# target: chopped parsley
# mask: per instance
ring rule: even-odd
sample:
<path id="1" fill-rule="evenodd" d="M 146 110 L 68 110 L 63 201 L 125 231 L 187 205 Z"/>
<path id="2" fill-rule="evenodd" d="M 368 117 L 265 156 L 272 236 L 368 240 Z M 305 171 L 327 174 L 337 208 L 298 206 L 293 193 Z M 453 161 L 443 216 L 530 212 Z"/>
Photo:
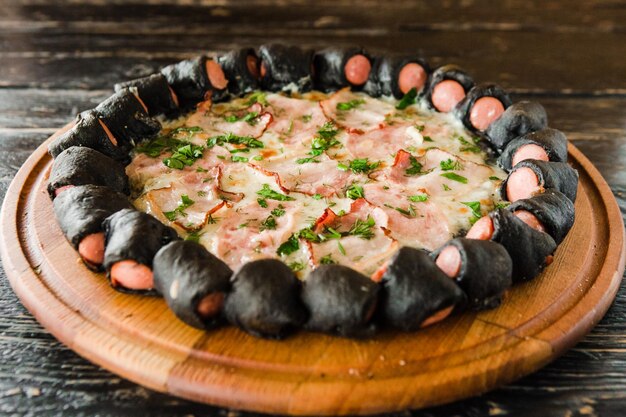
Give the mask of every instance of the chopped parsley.
<path id="1" fill-rule="evenodd" d="M 496 209 L 500 209 L 508 207 L 511 203 L 506 201 L 496 202 L 495 207 Z"/>
<path id="2" fill-rule="evenodd" d="M 305 266 L 302 262 L 293 262 L 288 265 L 290 269 L 294 272 L 297 272 L 302 270 L 306 267 Z"/>
<path id="3" fill-rule="evenodd" d="M 341 243 L 341 242 L 338 241 L 337 243 L 339 251 L 343 254 L 342 255 L 346 256 L 346 252 L 345 249 Z"/>
<path id="4" fill-rule="evenodd" d="M 258 198 L 257 201 L 259 205 L 260 206 L 264 208 L 268 208 L 268 205 L 266 200 L 262 198 Z"/>
<path id="5" fill-rule="evenodd" d="M 474 216 L 480 218 L 481 216 L 481 203 L 478 201 L 474 201 L 470 202 L 462 202 L 460 203 L 470 208 Z"/>
<path id="6" fill-rule="evenodd" d="M 451 189 L 445 184 L 443 184 L 443 187 L 444 191 L 450 191 Z"/>
<path id="7" fill-rule="evenodd" d="M 190 233 L 185 237 L 185 240 L 190 241 L 197 243 L 199 242 L 200 238 L 204 233 L 198 232 L 199 231 L 195 231 Z"/>
<path id="8" fill-rule="evenodd" d="M 246 105 L 250 106 L 256 103 L 258 103 L 264 106 L 268 106 L 269 104 L 267 101 L 265 92 L 260 91 L 256 91 L 249 95 Z"/>
<path id="9" fill-rule="evenodd" d="M 296 163 L 300 164 L 309 163 L 316 163 L 320 161 L 316 158 L 329 149 L 336 146 L 341 145 L 341 143 L 335 138 L 339 131 L 332 122 L 328 122 L 323 125 L 320 128 L 317 132 L 317 136 L 312 140 L 311 147 L 311 151 L 307 154 L 311 157 L 297 159 Z"/>
<path id="10" fill-rule="evenodd" d="M 284 215 L 286 212 L 283 207 L 283 206 L 279 204 L 278 207 L 278 208 L 272 210 L 271 213 L 272 215 L 276 217 L 280 217 Z"/>
<path id="11" fill-rule="evenodd" d="M 233 155 L 231 158 L 232 161 L 235 162 L 242 162 L 246 163 L 250 160 L 246 157 L 241 156 Z"/>
<path id="12" fill-rule="evenodd" d="M 357 219 L 351 228 L 348 233 L 350 235 L 357 236 L 367 240 L 371 239 L 374 235 L 372 229 L 375 225 L 375 221 L 372 217 L 368 216 L 366 220 Z"/>
<path id="13" fill-rule="evenodd" d="M 423 141 L 426 142 L 434 142 L 434 140 L 429 136 L 423 136 Z"/>
<path id="14" fill-rule="evenodd" d="M 422 171 L 423 165 L 419 162 L 417 161 L 416 157 L 410 155 L 409 160 L 411 166 L 405 170 L 405 175 L 409 176 L 413 176 L 421 173 Z"/>
<path id="15" fill-rule="evenodd" d="M 417 91 L 418 90 L 414 87 L 409 90 L 402 98 L 396 106 L 396 109 L 401 110 L 403 110 L 407 108 L 407 107 L 416 103 Z"/>
<path id="16" fill-rule="evenodd" d="M 412 202 L 424 202 L 428 200 L 429 199 L 429 195 L 425 194 L 420 194 L 416 195 L 413 195 L 408 197 L 408 200 Z"/>
<path id="17" fill-rule="evenodd" d="M 380 162 L 372 162 L 370 163 L 368 158 L 361 159 L 355 159 L 350 161 L 348 165 L 346 165 L 340 162 L 338 165 L 338 168 L 343 171 L 352 170 L 353 173 L 367 173 L 377 168 L 380 164 Z"/>
<path id="18" fill-rule="evenodd" d="M 337 110 L 344 111 L 348 111 L 354 109 L 358 107 L 366 102 L 364 99 L 354 99 L 349 101 L 337 103 L 336 108 Z"/>
<path id="19" fill-rule="evenodd" d="M 445 160 L 440 161 L 440 168 L 444 171 L 456 170 L 460 170 L 463 168 L 461 164 L 458 160 L 453 161 L 452 159 L 446 159 L 448 160 L 443 161 Z"/>
<path id="20" fill-rule="evenodd" d="M 451 180 L 466 184 L 468 183 L 468 179 L 465 177 L 452 172 L 448 172 L 440 174 L 441 176 Z"/>
<path id="21" fill-rule="evenodd" d="M 315 194 L 311 197 L 316 200 L 320 200 L 322 199 L 322 195 L 318 193 Z"/>
<path id="22" fill-rule="evenodd" d="M 281 244 L 278 248 L 276 252 L 279 256 L 285 255 L 289 255 L 299 249 L 299 245 L 298 238 L 296 234 L 292 234 L 288 240 Z"/>
<path id="23" fill-rule="evenodd" d="M 462 136 L 458 136 L 457 138 L 461 143 L 463 145 L 460 150 L 464 152 L 479 153 L 481 152 L 481 148 L 477 145 L 481 139 L 477 137 L 473 138 L 473 143 L 470 142 L 463 137 Z"/>
<path id="24" fill-rule="evenodd" d="M 412 204 L 410 204 L 407 210 L 399 207 L 395 207 L 394 209 L 400 213 L 408 217 L 416 217 L 417 214 Z"/>
<path id="25" fill-rule="evenodd" d="M 239 117 L 235 115 L 229 115 L 224 117 L 224 120 L 230 123 L 234 123 L 236 122 L 243 121 L 249 124 L 250 125 L 255 125 L 257 122 L 256 118 L 257 119 L 260 113 L 256 112 L 249 112 L 243 116 Z"/>
<path id="26" fill-rule="evenodd" d="M 282 201 L 291 201 L 295 200 L 294 198 L 280 193 L 276 191 L 272 190 L 268 184 L 263 184 L 263 188 L 255 193 L 267 199 Z"/>
<path id="27" fill-rule="evenodd" d="M 216 136 L 212 137 L 207 140 L 207 146 L 211 148 L 217 145 L 221 146 L 226 143 L 239 145 L 243 145 L 249 148 L 264 148 L 263 142 L 250 136 L 239 136 L 229 132 L 224 135 Z"/>
<path id="28" fill-rule="evenodd" d="M 261 231 L 268 230 L 275 230 L 277 225 L 276 222 L 275 218 L 271 215 L 270 215 L 262 222 L 259 230 Z"/>
<path id="29" fill-rule="evenodd" d="M 186 217 L 188 215 L 183 211 L 195 203 L 188 195 L 183 194 L 181 197 L 181 201 L 177 207 L 174 210 L 163 213 L 167 219 L 171 221 L 175 221 L 179 214 Z"/>
<path id="30" fill-rule="evenodd" d="M 495 176 L 491 176 L 490 175 L 489 180 L 497 181 L 502 180 L 499 177 Z"/>
<path id="31" fill-rule="evenodd" d="M 163 162 L 169 168 L 182 170 L 186 166 L 191 166 L 198 159 L 202 157 L 204 149 L 202 146 L 194 145 L 189 143 L 185 143 L 175 149 L 170 157 L 164 159 Z"/>
<path id="32" fill-rule="evenodd" d="M 332 259 L 332 254 L 328 254 L 326 255 L 320 259 L 320 264 L 336 264 L 336 261 Z"/>
<path id="33" fill-rule="evenodd" d="M 346 191 L 346 197 L 351 198 L 349 199 L 355 200 L 359 198 L 364 198 L 364 191 L 363 187 L 357 184 L 352 184 Z"/>

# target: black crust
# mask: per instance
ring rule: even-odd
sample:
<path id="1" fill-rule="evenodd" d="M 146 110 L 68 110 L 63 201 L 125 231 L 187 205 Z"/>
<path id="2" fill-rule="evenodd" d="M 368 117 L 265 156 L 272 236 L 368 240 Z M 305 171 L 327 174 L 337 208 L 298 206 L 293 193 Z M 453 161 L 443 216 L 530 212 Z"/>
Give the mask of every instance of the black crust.
<path id="1" fill-rule="evenodd" d="M 432 102 L 432 93 L 435 86 L 445 80 L 454 80 L 460 83 L 463 87 L 466 93 L 467 94 L 474 85 L 473 79 L 461 67 L 454 65 L 446 65 L 438 68 L 430 75 L 424 90 L 424 97 L 431 109 L 436 110 Z"/>
<path id="2" fill-rule="evenodd" d="M 258 80 L 249 72 L 247 64 L 247 56 L 254 56 L 257 60 L 258 67 L 258 58 L 254 48 L 240 48 L 242 49 L 233 50 L 217 58 L 217 61 L 223 69 L 226 77 L 229 81 L 228 88 L 229 93 L 234 96 L 240 96 L 258 89 Z"/>
<path id="3" fill-rule="evenodd" d="M 444 245 L 432 255 L 434 260 L 444 248 L 451 245 L 459 250 L 462 262 L 460 271 L 455 281 L 466 294 L 469 307 L 478 310 L 498 307 L 505 292 L 512 284 L 512 272 L 514 267 L 511 258 L 504 247 L 496 242 L 462 238 L 455 238 Z"/>
<path id="4" fill-rule="evenodd" d="M 217 315 L 208 319 L 203 319 L 197 312 L 197 305 L 203 297 L 212 293 L 220 293 L 224 295 L 230 290 L 230 278 L 233 272 L 226 264 L 206 250 L 202 245 L 189 241 L 175 241 L 161 248 L 154 257 L 153 267 L 155 288 L 165 299 L 169 307 L 180 320 L 194 327 L 202 329 L 209 329 L 215 327 L 221 323 L 223 318 L 221 312 Z M 177 289 L 174 294 L 171 290 L 173 282 L 177 282 Z"/>
<path id="5" fill-rule="evenodd" d="M 161 114 L 169 117 L 177 115 L 179 111 L 179 107 L 175 103 L 165 76 L 159 73 L 156 73 L 149 76 L 115 84 L 113 89 L 117 92 L 128 89 L 132 92 L 136 92 L 147 107 L 150 116 L 161 115 Z"/>
<path id="6" fill-rule="evenodd" d="M 507 178 L 501 185 L 501 196 L 507 196 L 506 187 L 510 175 L 517 170 L 524 167 L 530 168 L 537 176 L 540 184 L 545 190 L 550 189 L 554 189 L 564 194 L 573 202 L 576 198 L 578 182 L 578 172 L 574 169 L 564 162 L 550 162 L 535 160 L 525 160 L 520 162 L 512 169 Z"/>
<path id="7" fill-rule="evenodd" d="M 369 79 L 362 90 L 373 97 L 386 96 L 392 96 L 398 99 L 402 98 L 404 95 L 398 86 L 399 74 L 403 67 L 410 63 L 417 63 L 423 68 L 429 77 L 431 70 L 426 60 L 420 57 L 412 56 L 386 56 L 384 57 L 377 57 L 373 59 L 372 68 Z M 423 87 L 418 93 L 418 96 L 423 94 L 428 83 L 428 77 Z"/>
<path id="8" fill-rule="evenodd" d="M 121 148 L 128 150 L 134 146 L 136 141 L 149 137 L 155 136 L 161 129 L 161 124 L 155 119 L 149 117 L 142 105 L 133 93 L 128 90 L 123 90 L 114 94 L 99 104 L 94 110 L 95 114 L 108 128 L 112 132 Z"/>
<path id="9" fill-rule="evenodd" d="M 289 92 L 289 85 L 293 83 L 297 88 L 297 92 L 303 92 L 310 91 L 312 87 L 312 52 L 303 50 L 295 46 L 287 46 L 279 44 L 262 45 L 259 49 L 260 66 L 264 63 L 267 71 L 264 77 L 260 78 L 260 87 L 266 90 L 276 92 L 281 91 L 285 91 Z"/>
<path id="10" fill-rule="evenodd" d="M 310 273 L 305 281 L 302 296 L 303 301 L 310 313 L 310 318 L 306 325 L 308 329 L 350 337 L 362 337 L 373 334 L 375 329 L 372 319 L 377 303 L 378 285 L 367 277 L 348 267 L 340 265 L 321 265 Z"/>
<path id="11" fill-rule="evenodd" d="M 516 152 L 521 146 L 529 144 L 534 144 L 542 147 L 546 152 L 551 162 L 567 162 L 567 138 L 560 130 L 546 128 L 539 131 L 531 132 L 516 138 L 509 142 L 502 152 L 498 160 L 498 165 L 508 172 L 512 167 L 512 161 Z"/>
<path id="12" fill-rule="evenodd" d="M 318 90 L 325 92 L 334 91 L 349 86 L 354 90 L 361 90 L 365 84 L 356 86 L 350 83 L 346 78 L 344 69 L 347 62 L 350 58 L 356 55 L 363 55 L 369 59 L 372 64 L 371 57 L 361 48 L 336 48 L 332 47 L 316 51 L 313 56 L 313 66 L 314 70 L 313 83 L 313 87 Z M 370 76 L 372 75 L 372 71 L 370 71 Z"/>
<path id="13" fill-rule="evenodd" d="M 226 298 L 225 307 L 225 313 L 228 320 L 252 335 L 268 338 L 280 339 L 306 322 L 308 314 L 300 298 L 301 284 L 287 265 L 277 259 L 263 259 L 246 263 L 235 274 L 232 278 L 232 290 Z"/>
<path id="14" fill-rule="evenodd" d="M 495 121 L 489 126 L 485 133 L 486 138 L 496 150 L 500 151 L 513 139 L 531 132 L 540 130 L 547 127 L 548 120 L 546 112 L 543 106 L 539 103 L 526 101 L 522 101 L 512 105 Z"/>
<path id="15" fill-rule="evenodd" d="M 125 209 L 115 213 L 107 218 L 103 223 L 106 239 L 104 266 L 109 274 L 114 263 L 125 260 L 132 260 L 152 268 L 154 256 L 160 248 L 168 243 L 179 239 L 175 230 L 148 214 L 131 209 Z M 130 290 L 120 287 L 114 287 L 119 291 L 134 293 L 152 293 L 155 291 L 140 291 Z"/>
<path id="16" fill-rule="evenodd" d="M 79 114 L 73 127 L 55 139 L 48 147 L 48 152 L 54 159 L 63 151 L 73 146 L 78 146 L 90 148 L 99 152 L 125 165 L 130 162 L 129 149 L 114 145 L 111 141 L 99 121 L 96 112 L 92 110 Z"/>
<path id="17" fill-rule="evenodd" d="M 397 328 L 409 331 L 418 329 L 423 321 L 439 311 L 452 306 L 462 306 L 465 302 L 465 296 L 463 292 L 455 282 L 442 272 L 426 252 L 408 247 L 401 247 L 389 261 L 382 277 L 382 286 L 379 310 L 385 322 Z"/>
<path id="18" fill-rule="evenodd" d="M 59 195 L 53 202 L 53 207 L 59 226 L 67 239 L 76 250 L 85 236 L 104 231 L 102 224 L 107 217 L 120 210 L 132 207 L 125 195 L 117 192 L 106 186 L 85 185 L 70 188 Z M 86 263 L 89 268 L 94 269 L 93 265 Z"/>
<path id="19" fill-rule="evenodd" d="M 200 102 L 209 99 L 208 92 L 212 101 L 217 102 L 227 97 L 228 93 L 227 89 L 214 89 L 210 82 L 206 69 L 206 62 L 209 58 L 205 56 L 199 56 L 195 58 L 178 62 L 162 68 L 161 72 L 176 94 L 181 108 L 185 110 L 193 109 Z"/>
<path id="20" fill-rule="evenodd" d="M 54 200 L 56 189 L 69 185 L 77 186 L 80 185 L 94 185 L 107 186 L 116 191 L 127 195 L 130 193 L 129 188 L 129 182 L 123 165 L 104 155 L 99 152 L 87 147 L 70 147 L 59 154 L 56 158 L 53 163 L 47 188 L 50 198 Z"/>
<path id="21" fill-rule="evenodd" d="M 567 234 L 574 224 L 575 216 L 574 203 L 563 194 L 556 190 L 551 189 L 528 199 L 518 200 L 507 207 L 507 211 L 525 210 L 530 212 L 535 215 L 544 226 L 548 234 L 559 244 L 563 241 Z"/>
<path id="22" fill-rule="evenodd" d="M 491 240 L 499 243 L 505 247 L 510 256 L 513 261 L 513 282 L 527 281 L 537 276 L 546 267 L 546 257 L 553 254 L 557 246 L 554 240 L 548 234 L 535 230 L 518 218 L 508 210 L 500 209 L 490 214 L 494 227 L 494 232 Z"/>
<path id="23" fill-rule="evenodd" d="M 499 100 L 503 105 L 505 110 L 511 106 L 512 102 L 508 94 L 500 87 L 494 84 L 484 84 L 475 86 L 469 91 L 465 97 L 457 106 L 454 111 L 456 115 L 463 123 L 466 128 L 475 133 L 483 133 L 472 125 L 470 118 L 471 110 L 477 100 L 483 97 L 493 97 Z"/>

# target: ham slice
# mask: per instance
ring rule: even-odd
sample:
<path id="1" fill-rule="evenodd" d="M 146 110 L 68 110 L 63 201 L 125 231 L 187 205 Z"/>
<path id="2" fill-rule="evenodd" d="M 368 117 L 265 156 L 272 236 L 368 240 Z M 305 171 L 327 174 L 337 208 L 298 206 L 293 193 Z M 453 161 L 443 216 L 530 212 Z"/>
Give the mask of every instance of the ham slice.
<path id="1" fill-rule="evenodd" d="M 379 129 L 385 125 L 386 118 L 395 111 L 394 106 L 363 94 L 354 93 L 348 88 L 344 88 L 331 95 L 328 99 L 320 101 L 320 105 L 325 115 L 339 126 L 343 127 L 350 133 L 363 133 L 372 130 Z M 350 109 L 342 110 L 342 108 L 352 107 Z"/>

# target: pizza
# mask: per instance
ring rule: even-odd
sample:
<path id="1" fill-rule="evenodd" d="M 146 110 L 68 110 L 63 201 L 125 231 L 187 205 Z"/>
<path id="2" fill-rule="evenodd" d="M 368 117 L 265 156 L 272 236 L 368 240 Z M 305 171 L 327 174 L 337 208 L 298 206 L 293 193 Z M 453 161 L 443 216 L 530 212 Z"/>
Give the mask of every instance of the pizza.
<path id="1" fill-rule="evenodd" d="M 578 173 L 567 164 L 567 138 L 560 131 L 548 127 L 545 109 L 535 101 L 513 103 L 505 91 L 493 84 L 476 84 L 464 70 L 451 64 L 432 69 L 418 56 L 372 56 L 360 48 L 305 50 L 298 47 L 272 44 L 232 51 L 216 57 L 202 56 L 167 66 L 157 74 L 115 85 L 116 93 L 91 110 L 80 113 L 71 128 L 48 145 L 53 160 L 48 189 L 61 230 L 89 269 L 105 272 L 113 288 L 124 292 L 162 296 L 176 316 L 189 325 L 205 330 L 229 323 L 259 337 L 281 338 L 299 328 L 351 337 L 368 337 L 384 326 L 412 332 L 468 309 L 479 310 L 497 307 L 512 284 L 532 279 L 551 263 L 556 249 L 573 225 Z"/>

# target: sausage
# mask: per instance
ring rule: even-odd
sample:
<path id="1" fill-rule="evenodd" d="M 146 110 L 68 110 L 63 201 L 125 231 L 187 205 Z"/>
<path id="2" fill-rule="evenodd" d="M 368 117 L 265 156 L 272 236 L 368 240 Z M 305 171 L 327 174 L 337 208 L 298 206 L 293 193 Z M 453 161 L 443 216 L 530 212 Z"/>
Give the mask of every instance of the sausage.
<path id="1" fill-rule="evenodd" d="M 302 301 L 311 314 L 306 324 L 306 328 L 311 330 L 336 334 L 347 337 L 360 337 L 372 334 L 376 330 L 372 319 L 377 305 L 379 286 L 367 277 L 348 267 L 340 265 L 321 265 L 310 273 L 307 277 L 302 289 Z"/>
<path id="2" fill-rule="evenodd" d="M 544 192 L 529 199 L 518 200 L 507 207 L 507 210 L 515 212 L 522 211 L 526 211 L 533 214 L 543 226 L 546 232 L 554 239 L 557 244 L 560 244 L 566 236 L 574 224 L 575 216 L 574 204 L 565 195 L 554 189 L 549 189 Z"/>
<path id="3" fill-rule="evenodd" d="M 123 165 L 93 149 L 86 147 L 73 146 L 60 153 L 53 162 L 47 188 L 50 198 L 54 199 L 57 195 L 71 186 L 86 185 L 96 185 L 107 186 L 116 191 L 128 195 L 130 194 L 129 181 Z"/>
<path id="4" fill-rule="evenodd" d="M 573 202 L 576 198 L 578 183 L 578 175 L 577 171 L 564 162 L 550 162 L 535 160 L 525 160 L 520 162 L 514 167 L 505 181 L 501 184 L 501 194 L 507 198 L 511 202 L 532 197 L 534 194 L 543 192 L 548 189 L 554 189 L 564 194 Z"/>
<path id="5" fill-rule="evenodd" d="M 232 289 L 226 298 L 224 309 L 225 314 L 229 322 L 238 326 L 245 331 L 256 336 L 275 339 L 281 339 L 305 323 L 308 317 L 307 311 L 300 297 L 301 289 L 301 284 L 289 267 L 277 259 L 261 259 L 244 264 L 231 278 Z"/>
<path id="6" fill-rule="evenodd" d="M 440 112 L 450 112 L 465 96 L 465 91 L 463 87 L 459 82 L 452 80 L 444 80 L 434 87 L 431 98 L 434 108 Z"/>
<path id="7" fill-rule="evenodd" d="M 108 273 L 111 284 L 115 289 L 125 292 L 155 293 L 152 269 L 154 257 L 161 247 L 169 243 L 180 239 L 175 230 L 163 224 L 151 215 L 131 209 L 123 209 L 106 218 L 103 223 L 106 239 L 106 246 L 104 260 L 104 266 Z"/>
<path id="8" fill-rule="evenodd" d="M 510 287 L 512 283 L 513 263 L 505 247 L 493 241 L 469 239 L 465 238 L 455 238 L 447 243 L 432 254 L 437 264 L 450 271 L 445 273 L 454 280 L 467 296 L 468 306 L 473 309 L 480 310 L 487 308 L 493 308 L 499 305 L 504 294 Z M 442 255 L 444 259 L 440 261 Z M 455 263 L 460 260 L 458 265 Z"/>
<path id="9" fill-rule="evenodd" d="M 502 151 L 506 145 L 515 138 L 525 135 L 531 132 L 538 131 L 547 127 L 548 121 L 546 111 L 540 104 L 535 102 L 522 101 L 511 105 L 506 109 L 504 113 L 487 128 L 484 135 L 490 143 L 492 147 L 498 151 Z"/>
<path id="10" fill-rule="evenodd" d="M 173 117 L 177 115 L 179 111 L 176 95 L 167 82 L 167 80 L 163 74 L 159 73 L 148 76 L 121 83 L 115 84 L 114 89 L 117 92 L 127 89 L 137 94 L 147 108 L 147 111 L 150 116 L 160 115 L 164 115 L 168 117 Z"/>
<path id="11" fill-rule="evenodd" d="M 562 162 L 567 162 L 567 138 L 563 133 L 555 129 L 546 128 L 539 131 L 529 133 L 514 139 L 510 142 L 506 146 L 498 159 L 499 166 L 508 171 L 509 170 L 523 160 L 532 159 L 545 161 Z"/>
<path id="12" fill-rule="evenodd" d="M 462 308 L 465 303 L 465 295 L 458 285 L 444 274 L 425 251 L 407 247 L 401 247 L 386 264 L 381 279 L 382 285 L 379 298 L 380 305 L 379 310 L 381 318 L 386 324 L 408 331 L 415 330 L 435 323 L 450 315 L 455 308 Z"/>
<path id="13" fill-rule="evenodd" d="M 414 87 L 421 96 L 424 91 L 430 70 L 428 63 L 422 58 L 415 56 L 404 56 L 390 55 L 392 56 L 376 57 L 372 58 L 372 67 L 369 78 L 363 87 L 363 91 L 372 97 L 387 96 L 391 96 L 400 99 Z"/>
<path id="14" fill-rule="evenodd" d="M 60 187 L 55 190 L 54 193 L 55 197 L 57 196 L 63 192 L 69 189 L 74 187 L 74 185 L 67 185 Z"/>
<path id="15" fill-rule="evenodd" d="M 431 108 L 441 112 L 449 112 L 459 104 L 474 85 L 472 78 L 460 67 L 453 65 L 446 65 L 436 69 L 431 75 L 424 90 L 424 97 Z"/>
<path id="16" fill-rule="evenodd" d="M 522 167 L 512 172 L 508 177 L 506 183 L 506 196 L 509 201 L 514 202 L 518 200 L 532 197 L 534 194 L 542 192 L 542 188 L 540 185 L 538 177 L 532 169 L 527 167 Z"/>
<path id="17" fill-rule="evenodd" d="M 310 91 L 312 87 L 312 52 L 308 50 L 303 50 L 295 46 L 288 46 L 277 44 L 268 44 L 259 47 L 260 70 L 260 76 L 259 83 L 261 88 L 267 90 L 275 92 L 281 91 L 290 92 L 294 90 L 300 93 Z"/>
<path id="18" fill-rule="evenodd" d="M 228 82 L 224 73 L 221 67 L 216 61 L 207 59 L 205 63 L 206 67 L 206 72 L 208 76 L 210 83 L 213 88 L 219 90 L 223 90 L 227 88 Z"/>
<path id="19" fill-rule="evenodd" d="M 492 84 L 483 84 L 472 87 L 465 97 L 455 110 L 456 115 L 461 119 L 466 127 L 473 132 L 480 135 L 496 120 L 504 113 L 505 109 L 511 106 L 512 102 L 508 94 L 499 86 Z"/>
<path id="20" fill-rule="evenodd" d="M 169 307 L 180 320 L 194 327 L 202 329 L 208 329 L 218 326 L 224 321 L 222 312 L 226 295 L 230 290 L 230 281 L 233 271 L 222 261 L 213 255 L 200 244 L 190 241 L 175 241 L 161 248 L 154 257 L 153 267 L 154 271 L 154 284 L 157 291 L 163 296 Z"/>
<path id="21" fill-rule="evenodd" d="M 493 222 L 489 216 L 484 216 L 477 220 L 467 233 L 465 237 L 469 239 L 490 240 L 493 235 L 494 229 Z"/>
<path id="22" fill-rule="evenodd" d="M 53 203 L 54 212 L 62 232 L 73 247 L 78 250 L 79 254 L 84 262 L 90 269 L 99 270 L 103 262 L 105 243 L 102 223 L 110 215 L 120 210 L 132 207 L 126 195 L 116 192 L 107 186 L 82 185 L 69 188 L 61 194 L 56 197 Z"/>
<path id="23" fill-rule="evenodd" d="M 535 215 L 530 212 L 526 210 L 517 210 L 512 213 L 529 226 L 534 229 L 541 232 L 545 232 L 546 231 L 544 226 Z"/>
<path id="24" fill-rule="evenodd" d="M 360 54 L 356 54 L 349 58 L 346 63 L 344 69 L 345 78 L 351 85 L 358 86 L 365 84 L 369 77 L 371 69 L 371 64 L 369 59 L 364 55 Z"/>
<path id="25" fill-rule="evenodd" d="M 221 67 L 228 81 L 228 90 L 232 96 L 240 96 L 258 89 L 258 80 L 260 75 L 259 70 L 259 60 L 253 48 L 240 48 L 242 49 L 233 50 L 217 58 L 217 61 Z"/>
<path id="26" fill-rule="evenodd" d="M 149 116 L 142 102 L 128 89 L 123 89 L 106 99 L 93 109 L 93 114 L 110 130 L 117 141 L 117 145 L 126 151 L 131 150 L 135 143 L 146 138 L 152 137 L 159 133 L 161 129 L 161 124 L 155 119 Z"/>
<path id="27" fill-rule="evenodd" d="M 97 116 L 94 111 L 80 113 L 76 120 L 74 126 L 54 140 L 48 147 L 48 152 L 54 159 L 63 151 L 73 146 L 80 146 L 90 148 L 99 152 L 125 165 L 130 162 L 129 150 L 118 147 L 118 141 L 102 121 Z"/>

